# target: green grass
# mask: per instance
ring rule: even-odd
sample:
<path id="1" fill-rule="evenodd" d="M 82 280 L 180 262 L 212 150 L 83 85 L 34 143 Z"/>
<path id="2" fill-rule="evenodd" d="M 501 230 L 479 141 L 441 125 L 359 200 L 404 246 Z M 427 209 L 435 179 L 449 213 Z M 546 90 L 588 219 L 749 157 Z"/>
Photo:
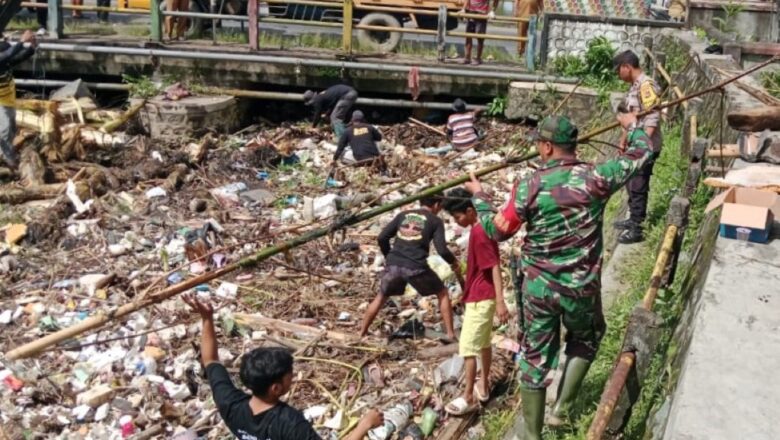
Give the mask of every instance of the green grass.
<path id="1" fill-rule="evenodd" d="M 12 18 L 6 27 L 7 31 L 34 30 L 38 28 L 38 24 L 35 16 L 17 16 Z"/>
<path id="2" fill-rule="evenodd" d="M 136 37 L 150 37 L 150 26 L 146 25 L 125 25 L 118 28 L 120 34 L 125 35 Z"/>

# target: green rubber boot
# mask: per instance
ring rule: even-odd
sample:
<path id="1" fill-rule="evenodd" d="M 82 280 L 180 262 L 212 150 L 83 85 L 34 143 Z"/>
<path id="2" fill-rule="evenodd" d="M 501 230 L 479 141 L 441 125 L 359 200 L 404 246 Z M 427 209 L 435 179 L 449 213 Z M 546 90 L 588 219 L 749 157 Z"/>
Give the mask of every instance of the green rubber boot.
<path id="1" fill-rule="evenodd" d="M 546 389 L 527 389 L 521 386 L 520 388 L 524 421 L 524 433 L 523 440 L 542 440 L 542 430 L 544 421 L 545 403 Z"/>
<path id="2" fill-rule="evenodd" d="M 582 384 L 583 380 L 589 369 L 591 362 L 579 357 L 571 357 L 567 359 L 564 369 L 564 373 L 559 385 L 556 402 L 546 420 L 546 424 L 552 427 L 559 427 L 564 424 L 569 412 Z"/>

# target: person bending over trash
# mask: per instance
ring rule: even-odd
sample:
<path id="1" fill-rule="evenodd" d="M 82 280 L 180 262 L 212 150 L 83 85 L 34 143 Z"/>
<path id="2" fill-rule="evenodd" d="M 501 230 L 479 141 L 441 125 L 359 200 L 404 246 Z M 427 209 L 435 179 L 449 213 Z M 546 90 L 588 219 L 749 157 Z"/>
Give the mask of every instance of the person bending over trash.
<path id="1" fill-rule="evenodd" d="M 313 127 L 317 127 L 319 123 L 323 113 L 330 114 L 331 127 L 336 137 L 340 138 L 345 129 L 346 121 L 350 111 L 355 104 L 358 98 L 358 92 L 353 88 L 347 85 L 339 84 L 330 87 L 320 93 L 316 93 L 311 90 L 307 90 L 303 95 L 304 101 L 304 105 L 312 107 L 313 111 Z"/>
<path id="2" fill-rule="evenodd" d="M 227 370 L 219 361 L 212 306 L 191 295 L 185 295 L 183 299 L 202 319 L 201 357 L 213 395 L 215 403 L 224 422 L 236 438 L 244 440 L 317 440 L 321 438 L 300 411 L 279 400 L 291 389 L 293 378 L 293 358 L 287 349 L 279 347 L 269 348 L 257 348 L 242 355 L 239 375 L 244 386 L 251 391 L 251 396 L 234 385 Z M 361 440 L 370 430 L 383 424 L 383 414 L 372 408 L 365 415 L 345 440 Z"/>
<path id="3" fill-rule="evenodd" d="M 0 42 L 0 150 L 6 165 L 15 170 L 19 164 L 17 155 L 13 145 L 13 140 L 16 134 L 15 110 L 16 100 L 16 89 L 12 69 L 17 65 L 25 61 L 33 55 L 38 44 L 35 35 L 29 30 L 24 32 L 19 42 L 12 42 L 4 41 Z"/>
<path id="4" fill-rule="evenodd" d="M 379 246 L 386 259 L 386 266 L 380 281 L 380 291 L 368 307 L 364 315 L 360 332 L 361 338 L 367 334 L 370 326 L 388 297 L 402 295 L 408 283 L 423 296 L 437 296 L 444 326 L 448 337 L 452 340 L 456 339 L 453 324 L 453 314 L 448 290 L 441 279 L 429 266 L 427 260 L 431 241 L 437 252 L 452 268 L 462 285 L 462 276 L 456 258 L 446 245 L 444 222 L 437 216 L 442 208 L 444 198 L 440 195 L 433 195 L 420 199 L 420 209 L 402 211 L 381 232 L 378 237 Z"/>
<path id="5" fill-rule="evenodd" d="M 342 134 L 339 140 L 337 150 L 333 157 L 334 166 L 340 160 L 346 164 L 371 164 L 376 159 L 381 157 L 381 153 L 377 147 L 376 142 L 382 141 L 382 134 L 372 125 L 365 122 L 365 116 L 360 110 L 356 110 L 352 115 L 351 123 Z M 350 147 L 349 151 L 346 151 L 348 145 Z"/>
<path id="6" fill-rule="evenodd" d="M 444 408 L 448 413 L 455 416 L 465 415 L 478 409 L 480 404 L 488 403 L 491 390 L 489 378 L 492 361 L 492 347 L 491 342 L 494 317 L 496 314 L 502 324 L 508 320 L 508 311 L 504 301 L 500 262 L 500 256 L 497 242 L 489 238 L 480 224 L 477 213 L 471 201 L 471 194 L 464 189 L 458 188 L 446 194 L 444 208 L 455 220 L 460 227 L 471 227 L 469 236 L 465 285 L 462 302 L 466 305 L 459 341 L 459 355 L 465 359 L 465 387 L 463 395 L 454 399 Z M 477 372 L 477 356 L 481 357 L 481 381 L 475 388 Z"/>

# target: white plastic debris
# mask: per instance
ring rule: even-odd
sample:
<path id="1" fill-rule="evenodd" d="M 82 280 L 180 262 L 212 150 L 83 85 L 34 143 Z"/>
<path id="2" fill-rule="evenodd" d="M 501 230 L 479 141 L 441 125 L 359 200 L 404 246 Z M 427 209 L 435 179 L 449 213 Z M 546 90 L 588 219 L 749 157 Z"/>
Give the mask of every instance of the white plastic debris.
<path id="1" fill-rule="evenodd" d="M 280 218 L 282 222 L 289 222 L 293 220 L 296 216 L 296 210 L 293 208 L 288 208 L 281 211 Z"/>
<path id="2" fill-rule="evenodd" d="M 177 384 L 173 382 L 167 380 L 163 382 L 163 386 L 166 392 L 172 399 L 176 400 L 181 401 L 191 396 L 189 389 L 186 384 Z"/>
<path id="3" fill-rule="evenodd" d="M 320 197 L 314 199 L 313 204 L 313 212 L 314 218 L 321 220 L 332 216 L 336 214 L 337 212 L 336 200 L 338 196 L 334 194 L 329 194 L 324 196 Z"/>
<path id="4" fill-rule="evenodd" d="M 109 253 L 113 256 L 120 256 L 124 254 L 128 251 L 128 248 L 123 244 L 113 244 L 108 246 L 108 249 Z"/>
<path id="5" fill-rule="evenodd" d="M 75 407 L 74 407 L 71 412 L 71 413 L 76 419 L 80 421 L 85 420 L 87 416 L 91 409 L 91 407 L 86 405 L 80 405 Z"/>
<path id="6" fill-rule="evenodd" d="M 338 410 L 334 416 L 322 425 L 326 427 L 333 430 L 339 430 L 342 428 L 344 419 L 342 410 Z"/>
<path id="7" fill-rule="evenodd" d="M 303 412 L 305 419 L 312 423 L 317 420 L 325 414 L 328 410 L 328 406 L 324 405 L 317 405 L 307 408 Z"/>
<path id="8" fill-rule="evenodd" d="M 105 419 L 108 415 L 110 407 L 109 403 L 104 403 L 104 404 L 97 408 L 94 418 L 95 422 L 99 422 Z"/>
<path id="9" fill-rule="evenodd" d="M 217 188 L 211 190 L 210 193 L 223 204 L 239 204 L 239 198 L 238 193 L 247 190 L 247 185 L 242 182 L 237 182 Z"/>
<path id="10" fill-rule="evenodd" d="M 79 278 L 79 284 L 82 288 L 86 289 L 89 296 L 93 296 L 97 288 L 97 284 L 107 276 L 103 274 L 89 274 L 83 276 Z"/>
<path id="11" fill-rule="evenodd" d="M 233 283 L 224 282 L 216 289 L 216 295 L 221 298 L 227 298 L 231 299 L 236 298 L 239 286 Z"/>
<path id="12" fill-rule="evenodd" d="M 6 310 L 1 313 L 0 314 L 0 324 L 6 325 L 11 323 L 12 321 L 12 311 L 10 310 Z"/>
<path id="13" fill-rule="evenodd" d="M 69 179 L 66 184 L 66 195 L 69 199 L 78 213 L 80 214 L 89 210 L 93 202 L 91 199 L 86 202 L 82 202 L 77 193 L 75 185 L 71 179 Z"/>
<path id="14" fill-rule="evenodd" d="M 340 321 L 347 321 L 351 319 L 352 315 L 348 312 L 340 312 L 338 319 Z"/>
<path id="15" fill-rule="evenodd" d="M 166 197 L 167 193 L 165 189 L 159 186 L 150 189 L 145 192 L 145 196 L 148 200 L 149 199 L 160 197 Z"/>

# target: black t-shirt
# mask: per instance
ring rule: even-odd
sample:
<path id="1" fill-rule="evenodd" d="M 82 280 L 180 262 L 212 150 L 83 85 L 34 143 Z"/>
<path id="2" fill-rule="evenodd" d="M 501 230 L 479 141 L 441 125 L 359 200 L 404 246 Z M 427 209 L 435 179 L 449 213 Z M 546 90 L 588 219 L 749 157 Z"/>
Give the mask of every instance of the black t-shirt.
<path id="1" fill-rule="evenodd" d="M 313 111 L 313 120 L 315 127 L 322 113 L 331 111 L 336 105 L 340 99 L 349 93 L 355 91 L 355 89 L 347 85 L 339 84 L 330 87 L 314 96 L 310 101 Z"/>
<path id="2" fill-rule="evenodd" d="M 387 264 L 410 268 L 421 269 L 428 267 L 427 261 L 432 240 L 437 252 L 444 260 L 451 264 L 455 262 L 456 258 L 447 247 L 446 242 L 444 225 L 442 220 L 427 209 L 416 209 L 402 212 L 395 217 L 393 221 L 384 228 L 378 237 L 379 246 L 386 258 Z M 390 240 L 395 237 L 391 250 Z"/>
<path id="3" fill-rule="evenodd" d="M 373 125 L 367 124 L 361 122 L 349 125 L 340 138 L 337 150 L 334 156 L 334 162 L 339 159 L 347 145 L 351 147 L 354 158 L 358 162 L 374 158 L 380 155 L 375 143 L 382 139 L 382 135 Z"/>
<path id="4" fill-rule="evenodd" d="M 235 387 L 225 367 L 218 363 L 211 363 L 206 367 L 206 371 L 216 405 L 222 418 L 232 433 L 240 440 L 322 440 L 301 412 L 281 402 L 272 408 L 253 416 L 249 403 L 251 396 Z"/>

